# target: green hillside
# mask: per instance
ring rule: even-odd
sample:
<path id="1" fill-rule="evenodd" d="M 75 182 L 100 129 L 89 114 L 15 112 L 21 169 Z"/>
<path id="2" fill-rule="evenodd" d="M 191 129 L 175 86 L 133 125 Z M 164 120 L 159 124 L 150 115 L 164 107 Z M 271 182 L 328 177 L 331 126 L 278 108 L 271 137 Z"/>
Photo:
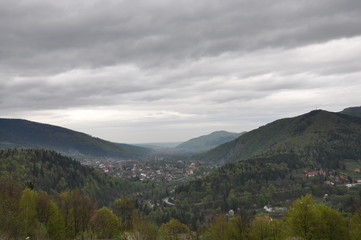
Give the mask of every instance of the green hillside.
<path id="1" fill-rule="evenodd" d="M 173 196 L 174 202 L 187 203 L 191 210 L 187 219 L 191 221 L 197 221 L 211 215 L 236 209 L 247 210 L 261 208 L 267 204 L 274 204 L 278 206 L 286 206 L 286 203 L 306 194 L 311 194 L 324 201 L 326 195 L 328 204 L 341 210 L 351 212 L 356 210 L 360 199 L 361 186 L 354 182 L 361 180 L 361 173 L 353 170 L 361 167 L 361 118 L 319 110 L 311 112 L 297 117 L 279 120 L 248 133 L 229 143 L 225 144 L 202 155 L 211 158 L 211 153 L 218 154 L 218 158 L 213 158 L 214 161 L 224 160 L 230 162 L 216 169 L 212 173 L 205 177 L 177 187 Z M 305 171 L 313 173 L 312 177 L 306 177 Z M 348 189 L 345 184 L 355 184 Z"/>
<path id="2" fill-rule="evenodd" d="M 361 107 L 349 107 L 351 108 L 347 108 L 340 112 L 341 113 L 354 116 L 361 117 Z"/>
<path id="3" fill-rule="evenodd" d="M 294 153 L 300 156 L 302 155 L 309 160 L 316 160 L 320 162 L 325 160 L 329 154 L 334 155 L 341 155 L 342 152 L 350 153 L 350 156 L 345 156 L 351 158 L 360 153 L 361 131 L 361 119 L 359 118 L 342 114 L 329 112 L 321 110 L 317 110 L 297 117 L 278 120 L 247 133 L 241 136 L 235 140 L 215 148 L 203 154 L 199 155 L 200 159 L 218 162 L 232 162 L 247 159 L 253 157 L 265 155 L 274 152 Z M 311 151 L 317 148 L 316 152 Z"/>
<path id="4" fill-rule="evenodd" d="M 18 119 L 0 119 L 0 148 L 37 148 L 50 149 L 74 156 L 81 155 L 99 157 L 103 156 L 129 158 L 142 157 L 149 151 L 144 148 L 137 147 L 125 144 L 116 144 L 98 138 L 92 137 L 86 134 L 70 130 L 65 128 Z"/>
<path id="5" fill-rule="evenodd" d="M 35 189 L 45 191 L 54 194 L 69 190 L 80 189 L 91 197 L 95 201 L 99 203 L 106 204 L 112 201 L 116 198 L 123 195 L 128 194 L 136 190 L 136 185 L 125 180 L 112 178 L 90 167 L 82 165 L 81 163 L 68 157 L 63 156 L 53 151 L 28 149 L 28 150 L 9 149 L 5 150 L 0 150 L 0 178 L 9 178 L 23 187 L 30 186 Z"/>
<path id="6" fill-rule="evenodd" d="M 236 133 L 224 131 L 215 131 L 217 132 L 213 132 L 210 134 L 191 139 L 177 146 L 176 149 L 187 151 L 196 152 L 201 152 L 206 151 L 225 143 L 231 141 L 235 139 L 245 133 Z"/>

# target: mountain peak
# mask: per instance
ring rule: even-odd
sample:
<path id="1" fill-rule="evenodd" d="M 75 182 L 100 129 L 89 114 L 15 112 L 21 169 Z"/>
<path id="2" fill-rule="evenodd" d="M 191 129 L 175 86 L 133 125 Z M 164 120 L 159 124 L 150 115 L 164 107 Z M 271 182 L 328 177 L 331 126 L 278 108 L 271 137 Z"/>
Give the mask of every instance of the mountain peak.
<path id="1" fill-rule="evenodd" d="M 349 141 L 349 145 L 354 145 L 355 141 L 351 136 L 356 134 L 361 140 L 361 119 L 323 110 L 315 110 L 296 117 L 277 120 L 245 134 L 233 141 L 215 148 L 205 153 L 200 155 L 200 159 L 205 159 L 213 161 L 223 161 L 227 162 L 234 161 L 243 160 L 264 154 L 268 151 L 282 151 L 287 152 L 291 151 L 295 152 L 301 149 L 309 149 L 322 143 L 328 145 L 323 147 L 328 149 L 331 144 L 335 150 Z"/>
<path id="2" fill-rule="evenodd" d="M 0 148 L 36 148 L 49 149 L 62 152 L 67 154 L 74 155 L 96 156 L 97 157 L 103 156 L 112 157 L 125 157 L 127 158 L 143 156 L 147 151 L 146 149 L 125 144 L 117 144 L 97 138 L 91 136 L 87 134 L 56 126 L 47 124 L 39 123 L 21 119 L 6 119 L 0 118 Z"/>

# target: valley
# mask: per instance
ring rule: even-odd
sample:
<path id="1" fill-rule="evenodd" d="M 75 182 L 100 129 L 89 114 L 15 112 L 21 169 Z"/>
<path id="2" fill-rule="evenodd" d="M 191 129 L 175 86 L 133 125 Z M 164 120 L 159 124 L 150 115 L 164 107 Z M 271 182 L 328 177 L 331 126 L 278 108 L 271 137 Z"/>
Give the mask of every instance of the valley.
<path id="1" fill-rule="evenodd" d="M 173 182 L 182 183 L 208 175 L 211 171 L 217 167 L 216 165 L 205 161 L 194 161 L 186 157 L 183 160 L 166 155 L 164 156 L 159 156 L 149 157 L 139 160 L 130 159 L 126 160 L 122 160 L 110 158 L 97 158 L 96 160 L 84 161 L 84 164 L 97 168 L 111 176 L 121 178 L 125 178 L 134 181 L 138 181 L 147 182 L 151 181 L 160 182 L 166 182 L 170 183 Z"/>
<path id="2" fill-rule="evenodd" d="M 291 118 L 277 120 L 224 142 L 213 139 L 218 133 L 220 138 L 224 140 L 224 132 L 218 132 L 196 138 L 196 143 L 201 145 L 211 137 L 213 142 L 220 142 L 217 146 L 208 150 L 199 151 L 180 149 L 176 146 L 148 148 L 112 143 L 58 127 L 17 120 L 13 122 L 6 120 L 0 121 L 5 124 L 0 131 L 3 144 L 0 153 L 0 183 L 18 191 L 16 196 L 6 190 L 0 197 L 0 206 L 5 207 L 7 203 L 5 198 L 13 197 L 20 205 L 22 194 L 32 195 L 35 199 L 48 193 L 48 201 L 55 201 L 63 217 L 67 216 L 66 208 L 62 205 L 69 194 L 69 199 L 82 198 L 92 212 L 84 224 L 94 232 L 101 232 L 93 222 L 94 210 L 117 213 L 116 203 L 121 200 L 131 211 L 134 222 L 121 222 L 123 231 L 114 231 L 124 239 L 133 239 L 137 224 L 143 221 L 160 234 L 157 239 L 165 239 L 160 237 L 167 224 L 176 224 L 181 230 L 177 238 L 195 239 L 199 236 L 216 239 L 212 232 L 218 221 L 234 230 L 233 221 L 241 221 L 239 226 L 248 229 L 247 234 L 253 231 L 250 227 L 262 218 L 267 218 L 279 221 L 289 221 L 289 215 L 302 197 L 312 196 L 312 201 L 325 207 L 324 211 L 339 211 L 349 216 L 357 216 L 361 203 L 361 118 L 354 116 L 356 109 L 352 107 L 352 114 L 336 113 L 319 110 Z M 87 232 L 78 228 L 73 232 L 65 228 L 64 235 L 73 239 L 77 235 L 85 237 Z M 114 218 L 124 219 L 124 213 L 119 212 Z M 34 134 L 34 141 L 28 143 L 29 136 Z M 38 219 L 41 224 L 48 224 L 44 219 Z M 342 217 L 347 221 L 351 221 L 351 217 Z M 149 236 L 149 231 L 141 236 Z M 4 218 L 1 222 L 8 224 Z M 282 229 L 274 228 L 281 233 Z M 65 140 L 72 135 L 70 141 Z M 18 211 L 16 207 L 10 211 Z M 187 144 L 195 141 L 190 139 Z M 74 211 L 78 208 L 74 205 Z M 274 239 L 285 239 L 280 237 Z"/>

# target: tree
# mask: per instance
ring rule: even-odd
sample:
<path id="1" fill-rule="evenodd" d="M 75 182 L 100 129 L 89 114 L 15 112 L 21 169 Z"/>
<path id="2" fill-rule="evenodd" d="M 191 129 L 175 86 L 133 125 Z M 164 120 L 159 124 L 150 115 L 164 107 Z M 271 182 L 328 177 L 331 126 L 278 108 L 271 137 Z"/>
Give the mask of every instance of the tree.
<path id="1" fill-rule="evenodd" d="M 318 226 L 319 234 L 321 237 L 321 239 L 332 240 L 344 240 L 349 239 L 347 227 L 346 229 L 346 223 L 342 215 L 342 213 L 329 207 L 322 205 L 317 205 L 316 210 L 318 213 L 319 218 L 320 216 L 320 223 Z"/>
<path id="2" fill-rule="evenodd" d="M 126 230 L 128 230 L 132 228 L 132 220 L 134 208 L 134 206 L 132 202 L 129 198 L 125 197 L 115 201 L 113 205 L 113 210 L 117 217 L 118 216 L 119 217 L 121 224 L 125 229 Z"/>
<path id="3" fill-rule="evenodd" d="M 157 240 L 158 231 L 158 227 L 144 216 L 140 214 L 138 214 L 133 217 L 133 228 L 132 239 L 137 240 Z"/>
<path id="4" fill-rule="evenodd" d="M 276 220 L 271 219 L 270 217 L 264 216 L 257 216 L 252 223 L 250 231 L 250 239 L 253 240 L 259 240 L 270 239 L 268 240 L 278 239 L 281 232 L 281 227 L 280 223 Z"/>
<path id="5" fill-rule="evenodd" d="M 101 239 L 109 239 L 118 237 L 121 233 L 121 228 L 120 223 L 118 217 L 107 208 L 103 207 L 97 211 L 92 218 L 91 221 L 92 228 L 97 237 Z"/>
<path id="6" fill-rule="evenodd" d="M 314 233 L 315 228 L 319 223 L 317 220 L 317 216 L 313 199 L 311 195 L 307 195 L 294 202 L 289 210 L 286 214 L 285 218 L 287 226 L 288 234 L 291 236 L 296 236 L 301 237 L 307 240 L 314 239 Z"/>
<path id="7" fill-rule="evenodd" d="M 288 231 L 287 235 L 291 236 L 295 236 L 301 237 L 307 240 L 343 240 L 349 239 L 347 230 L 344 218 L 343 219 L 342 213 L 329 207 L 319 204 L 315 204 L 311 195 L 306 195 L 306 196 L 294 202 L 290 210 L 286 213 L 285 222 L 287 226 Z"/>
<path id="8" fill-rule="evenodd" d="M 79 189 L 75 189 L 75 190 L 64 192 L 60 195 L 60 207 L 65 223 L 65 230 L 67 238 L 75 238 L 79 233 L 87 231 L 89 227 L 89 222 L 92 215 L 95 209 L 95 205 L 93 201 L 87 196 L 82 193 Z"/>
<path id="9" fill-rule="evenodd" d="M 22 233 L 24 236 L 33 238 L 35 233 L 34 231 L 38 225 L 39 222 L 37 218 L 37 212 L 36 208 L 37 194 L 34 190 L 28 188 L 23 191 L 19 203 L 18 217 L 23 223 Z"/>
<path id="10" fill-rule="evenodd" d="M 242 240 L 246 240 L 249 229 L 248 230 L 249 227 L 247 221 L 245 221 L 245 219 L 239 216 L 236 216 L 228 220 L 228 226 L 226 229 L 226 235 L 227 239 L 233 239 Z"/>
<path id="11" fill-rule="evenodd" d="M 176 219 L 171 219 L 169 222 L 162 224 L 159 230 L 159 232 L 160 240 L 178 240 L 181 234 L 188 234 L 190 231 L 189 227 L 178 220 Z"/>
<path id="12" fill-rule="evenodd" d="M 219 215 L 215 217 L 214 217 L 212 225 L 208 228 L 206 234 L 205 233 L 206 239 L 215 240 L 226 240 L 227 238 L 228 225 L 227 218 L 223 215 Z"/>
<path id="13" fill-rule="evenodd" d="M 60 212 L 58 207 L 53 200 L 50 200 L 49 205 L 49 217 L 47 223 L 46 221 L 46 225 L 50 240 L 51 239 L 64 239 L 65 237 L 65 223 L 63 217 Z"/>
<path id="14" fill-rule="evenodd" d="M 71 193 L 72 192 L 68 191 L 60 194 L 60 208 L 64 221 L 65 232 L 66 238 L 74 238 L 76 235 L 74 228 L 74 213 L 71 198 Z"/>
<path id="15" fill-rule="evenodd" d="M 352 217 L 350 221 L 350 236 L 351 240 L 358 240 L 360 238 L 361 234 L 361 208 L 359 208 Z"/>
<path id="16" fill-rule="evenodd" d="M 0 178 L 0 233 L 2 237 L 7 237 L 17 239 L 21 233 L 21 229 L 23 224 L 21 220 L 17 215 L 18 209 L 18 204 L 20 197 L 22 193 L 20 189 L 8 178 Z"/>

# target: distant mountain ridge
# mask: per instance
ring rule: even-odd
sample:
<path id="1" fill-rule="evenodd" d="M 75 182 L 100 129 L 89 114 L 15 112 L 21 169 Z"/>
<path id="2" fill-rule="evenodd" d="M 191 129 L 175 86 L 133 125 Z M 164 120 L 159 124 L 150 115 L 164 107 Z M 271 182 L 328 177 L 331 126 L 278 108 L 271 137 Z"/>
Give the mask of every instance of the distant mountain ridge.
<path id="1" fill-rule="evenodd" d="M 107 141 L 79 132 L 56 126 L 19 119 L 0 119 L 0 148 L 40 148 L 53 150 L 74 156 L 75 155 L 81 155 L 97 157 L 108 157 L 131 158 L 144 156 L 149 150 L 139 147 L 123 144 L 118 144 Z"/>
<path id="2" fill-rule="evenodd" d="M 200 152 L 209 150 L 220 145 L 233 140 L 240 136 L 240 135 L 244 134 L 244 132 L 240 133 L 229 132 L 225 131 L 216 131 L 206 135 L 205 135 L 195 138 L 189 140 L 177 146 L 176 149 L 181 150 L 196 152 Z"/>
<path id="3" fill-rule="evenodd" d="M 357 155 L 361 156 L 361 119 L 353 116 L 329 112 L 321 110 L 316 110 L 303 115 L 292 118 L 281 119 L 268 124 L 245 134 L 232 141 L 217 147 L 205 153 L 199 155 L 200 159 L 218 162 L 233 162 L 259 156 L 270 154 L 273 152 L 289 152 L 300 154 L 314 148 L 326 148 L 322 151 L 328 154 L 342 154 L 335 151 L 350 151 L 350 157 Z M 309 159 L 316 158 L 318 153 L 314 156 L 309 156 Z"/>
<path id="4" fill-rule="evenodd" d="M 359 107 L 352 107 L 346 108 L 342 111 L 339 113 L 341 113 L 354 116 L 361 117 L 361 106 Z"/>
<path id="5" fill-rule="evenodd" d="M 153 149 L 171 148 L 173 148 L 182 143 L 180 142 L 157 142 L 153 143 L 144 143 L 132 144 L 136 146 L 143 147 Z"/>

